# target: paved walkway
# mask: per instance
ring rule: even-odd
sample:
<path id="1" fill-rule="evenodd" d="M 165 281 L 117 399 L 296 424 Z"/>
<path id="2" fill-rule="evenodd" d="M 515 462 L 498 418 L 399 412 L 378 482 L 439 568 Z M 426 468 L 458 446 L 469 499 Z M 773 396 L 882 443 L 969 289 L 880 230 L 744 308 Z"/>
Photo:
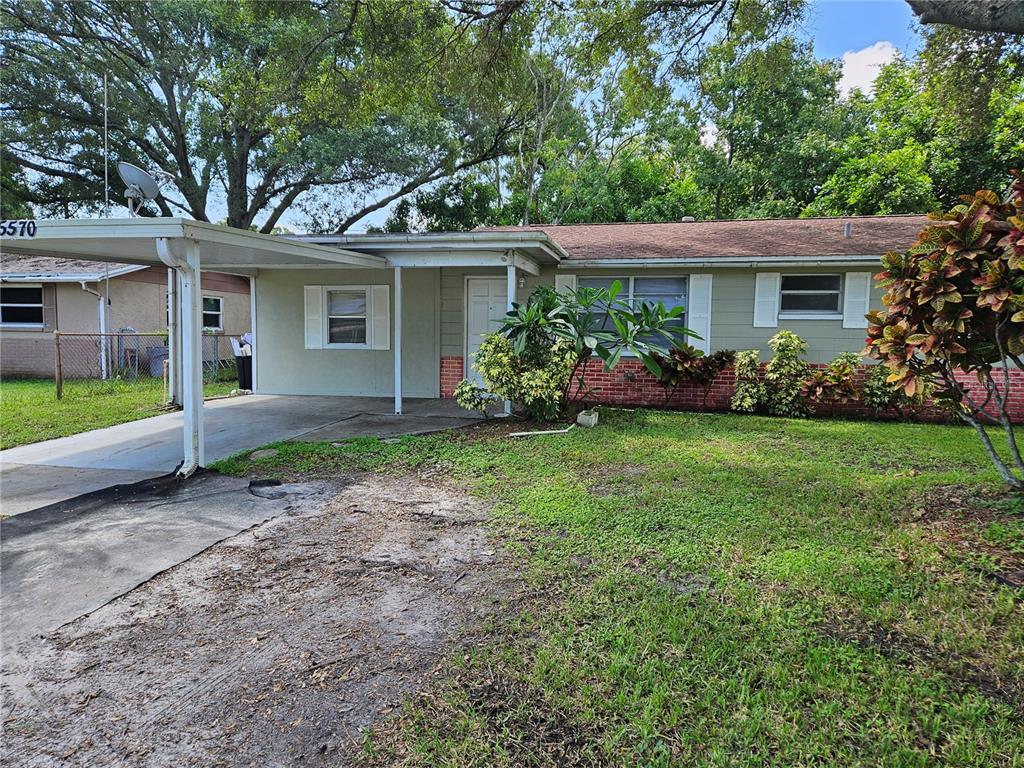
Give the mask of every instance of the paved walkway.
<path id="1" fill-rule="evenodd" d="M 182 413 L 174 412 L 81 434 L 0 451 L 0 512 L 7 517 L 117 484 L 136 482 L 172 472 L 182 459 Z M 466 425 L 476 418 L 450 400 L 406 399 L 402 417 L 393 415 L 393 400 L 386 398 L 253 395 L 207 402 L 204 408 L 206 464 L 270 442 L 293 439 L 314 440 L 339 440 L 361 435 L 381 436 L 423 433 Z"/>

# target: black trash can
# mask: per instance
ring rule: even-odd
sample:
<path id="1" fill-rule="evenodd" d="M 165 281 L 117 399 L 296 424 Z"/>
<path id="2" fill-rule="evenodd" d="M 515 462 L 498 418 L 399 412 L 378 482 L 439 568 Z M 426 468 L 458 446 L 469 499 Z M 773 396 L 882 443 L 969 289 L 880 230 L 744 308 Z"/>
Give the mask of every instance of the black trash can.
<path id="1" fill-rule="evenodd" d="M 239 389 L 252 391 L 252 355 L 240 356 L 236 357 L 237 376 Z"/>

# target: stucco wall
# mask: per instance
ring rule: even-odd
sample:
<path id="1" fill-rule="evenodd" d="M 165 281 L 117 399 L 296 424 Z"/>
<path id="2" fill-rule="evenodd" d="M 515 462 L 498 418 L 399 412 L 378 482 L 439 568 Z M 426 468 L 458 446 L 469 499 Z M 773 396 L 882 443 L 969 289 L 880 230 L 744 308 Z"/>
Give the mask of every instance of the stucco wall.
<path id="1" fill-rule="evenodd" d="M 261 393 L 376 396 L 393 396 L 394 326 L 393 270 L 318 270 L 263 270 L 256 280 L 256 349 L 257 391 Z M 304 349 L 304 304 L 303 289 L 304 285 L 387 285 L 392 287 L 389 301 L 391 341 L 389 350 Z M 404 395 L 410 397 L 439 397 L 440 325 L 439 269 L 403 269 L 402 379 Z"/>
<path id="2" fill-rule="evenodd" d="M 753 326 L 755 275 L 760 270 L 750 269 L 693 270 L 693 273 L 712 273 L 711 349 L 761 349 L 766 359 L 770 352 L 767 342 L 779 330 L 785 328 L 793 331 L 808 341 L 808 362 L 827 363 L 842 351 L 858 351 L 864 347 L 865 329 L 843 329 L 841 320 L 780 320 L 777 328 L 757 328 Z M 442 326 L 441 354 L 445 356 L 464 356 L 464 282 L 466 275 L 499 276 L 504 274 L 503 270 L 485 270 L 441 269 Z M 686 275 L 692 272 L 677 269 L 590 269 L 572 271 L 579 276 L 651 276 Z M 554 285 L 555 269 L 547 268 L 537 277 L 525 276 L 526 286 L 517 290 L 517 298 L 522 301 L 539 284 Z M 842 273 L 846 271 L 873 271 L 869 268 L 805 268 L 780 271 L 787 273 L 814 274 Z M 881 308 L 881 292 L 872 287 L 872 308 Z"/>

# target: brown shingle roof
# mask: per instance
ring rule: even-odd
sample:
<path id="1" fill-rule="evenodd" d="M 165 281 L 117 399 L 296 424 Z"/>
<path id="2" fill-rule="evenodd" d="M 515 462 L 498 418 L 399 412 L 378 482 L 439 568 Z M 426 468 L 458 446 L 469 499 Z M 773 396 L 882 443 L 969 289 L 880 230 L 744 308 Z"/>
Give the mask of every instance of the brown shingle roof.
<path id="1" fill-rule="evenodd" d="M 115 274 L 146 268 L 139 265 L 100 262 L 87 260 L 69 259 L 5 252 L 0 255 L 0 277 L 14 276 L 38 278 L 41 282 L 48 278 L 72 279 L 77 278 L 94 278 L 108 273 Z"/>
<path id="2" fill-rule="evenodd" d="M 706 259 L 737 257 L 782 257 L 809 258 L 827 256 L 880 256 L 887 251 L 906 249 L 929 220 L 921 215 L 879 216 L 787 219 L 723 220 L 695 222 L 590 224 L 484 228 L 488 231 L 544 231 L 566 251 L 570 260 L 621 259 Z M 844 235 L 845 224 L 850 224 L 850 237 Z"/>

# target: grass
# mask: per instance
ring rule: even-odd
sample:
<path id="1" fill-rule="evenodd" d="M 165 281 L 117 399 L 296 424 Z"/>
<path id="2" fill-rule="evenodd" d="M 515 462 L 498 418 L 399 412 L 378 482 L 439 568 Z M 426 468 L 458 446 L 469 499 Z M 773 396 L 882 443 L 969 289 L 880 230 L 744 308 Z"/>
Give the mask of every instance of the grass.
<path id="1" fill-rule="evenodd" d="M 0 449 L 56 438 L 144 418 L 165 412 L 163 386 L 161 380 L 145 378 L 134 383 L 114 382 L 101 385 L 97 382 L 87 385 L 67 384 L 61 401 L 56 399 L 53 380 L 3 380 L 0 384 Z M 237 384 L 220 382 L 205 385 L 206 397 L 229 393 Z"/>
<path id="2" fill-rule="evenodd" d="M 501 613 L 474 628 L 429 687 L 412 697 L 402 713 L 371 733 L 366 744 L 367 763 L 437 766 L 611 765 L 808 766 L 1008 766 L 1024 764 L 1024 613 L 1021 592 L 992 578 L 1024 550 L 1024 532 L 1018 499 L 1007 499 L 971 433 L 960 427 L 643 412 L 603 412 L 600 427 L 549 437 L 511 439 L 485 431 L 403 439 L 391 445 L 365 438 L 343 445 L 281 443 L 278 455 L 255 462 L 242 455 L 220 463 L 221 471 L 266 476 L 335 475 L 357 469 L 399 473 L 429 465 L 495 504 L 491 532 L 522 571 L 523 589 Z"/>

